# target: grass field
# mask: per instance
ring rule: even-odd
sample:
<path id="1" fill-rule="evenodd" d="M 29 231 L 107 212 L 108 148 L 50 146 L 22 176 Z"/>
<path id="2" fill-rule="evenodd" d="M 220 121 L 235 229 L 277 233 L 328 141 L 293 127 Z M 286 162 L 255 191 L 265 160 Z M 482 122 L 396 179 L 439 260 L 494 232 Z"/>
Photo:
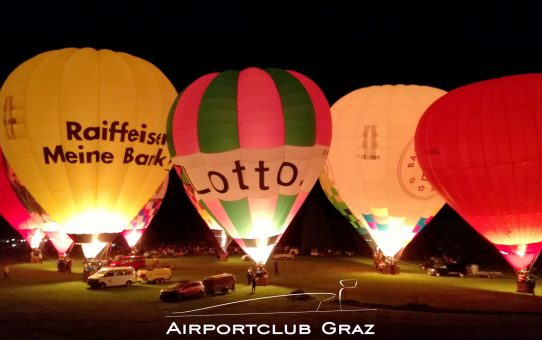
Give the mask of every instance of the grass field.
<path id="1" fill-rule="evenodd" d="M 258 286 L 255 295 L 249 295 L 251 289 L 246 283 L 246 271 L 251 264 L 234 257 L 226 262 L 217 262 L 214 257 L 189 257 L 180 259 L 160 259 L 161 263 L 174 265 L 172 281 L 185 279 L 198 280 L 209 275 L 227 272 L 237 275 L 236 292 L 174 303 L 164 303 L 159 300 L 159 290 L 165 285 L 145 285 L 97 290 L 88 289 L 82 278 L 82 266 L 80 261 L 74 261 L 73 274 L 56 273 L 56 261 L 47 261 L 41 264 L 24 263 L 11 266 L 11 280 L 0 280 L 0 324 L 3 334 L 13 334 L 15 339 L 24 338 L 57 339 L 76 338 L 156 338 L 164 336 L 172 321 L 179 323 L 204 324 L 265 323 L 284 324 L 307 323 L 315 327 L 311 339 L 321 337 L 330 339 L 338 336 L 322 334 L 318 329 L 326 321 L 351 324 L 360 323 L 375 323 L 376 336 L 382 338 L 401 336 L 466 338 L 491 335 L 493 339 L 520 335 L 524 338 L 539 338 L 542 334 L 542 297 L 515 293 L 515 276 L 510 271 L 501 279 L 434 277 L 426 275 L 415 264 L 401 263 L 401 274 L 394 276 L 375 273 L 370 259 L 358 258 L 320 258 L 300 257 L 295 260 L 279 261 L 280 276 L 274 276 L 270 264 L 270 286 Z M 196 314 L 261 313 L 280 313 L 273 315 L 215 316 L 180 318 L 169 318 L 173 313 L 241 300 L 289 293 L 297 288 L 309 292 L 338 293 L 341 278 L 358 280 L 358 287 L 344 291 L 344 309 L 373 308 L 377 311 L 342 313 L 336 312 L 285 314 L 279 312 L 314 311 L 319 302 L 327 297 L 314 296 L 309 301 L 294 301 L 284 298 L 261 300 L 206 310 Z M 329 311 L 340 309 L 337 300 L 323 303 L 320 310 Z M 200 337 L 207 339 L 228 337 L 215 334 Z M 258 337 L 247 335 L 241 339 Z"/>

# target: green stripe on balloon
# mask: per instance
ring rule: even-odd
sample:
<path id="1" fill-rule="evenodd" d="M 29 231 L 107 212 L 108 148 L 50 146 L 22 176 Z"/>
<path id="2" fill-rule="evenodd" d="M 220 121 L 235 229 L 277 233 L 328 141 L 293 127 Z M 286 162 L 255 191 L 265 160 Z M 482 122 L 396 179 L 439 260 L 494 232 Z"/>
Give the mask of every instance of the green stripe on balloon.
<path id="1" fill-rule="evenodd" d="M 284 114 L 285 134 L 285 144 L 292 146 L 314 146 L 316 139 L 316 132 L 315 113 L 313 105 L 307 92 L 303 86 L 296 78 L 286 71 L 274 68 L 264 70 L 273 78 L 281 99 Z"/>
<path id="2" fill-rule="evenodd" d="M 294 203 L 298 195 L 285 195 L 279 194 L 273 218 L 273 225 L 276 232 L 283 232 L 283 226 Z"/>
<path id="3" fill-rule="evenodd" d="M 250 234 L 253 229 L 252 222 L 251 213 L 248 202 L 248 198 L 244 198 L 239 200 L 233 201 L 228 201 L 220 200 L 220 202 L 227 214 L 230 220 L 235 227 L 236 230 L 242 238 L 247 238 Z"/>
<path id="4" fill-rule="evenodd" d="M 180 99 L 182 95 L 183 91 L 181 91 L 177 97 L 175 99 L 169 111 L 167 122 L 167 131 L 171 132 L 173 127 L 173 124 L 174 112 L 176 109 L 178 102 Z M 167 138 L 167 144 L 171 157 L 174 157 L 176 154 L 172 136 L 171 137 L 168 133 Z"/>
<path id="5" fill-rule="evenodd" d="M 198 116 L 198 139 L 201 152 L 208 153 L 217 153 L 229 151 L 239 148 L 239 140 L 237 122 L 237 83 L 239 72 L 231 70 L 221 73 L 215 77 L 204 92 L 199 109 Z"/>

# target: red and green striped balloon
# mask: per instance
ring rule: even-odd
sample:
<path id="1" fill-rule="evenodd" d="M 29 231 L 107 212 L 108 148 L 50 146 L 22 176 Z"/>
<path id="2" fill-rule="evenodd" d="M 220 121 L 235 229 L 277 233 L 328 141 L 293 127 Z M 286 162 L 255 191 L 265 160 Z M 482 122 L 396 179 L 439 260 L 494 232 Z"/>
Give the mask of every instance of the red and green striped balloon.
<path id="1" fill-rule="evenodd" d="M 331 120 L 328 102 L 319 87 L 307 77 L 297 72 L 278 69 L 265 69 L 249 68 L 241 71 L 234 70 L 205 75 L 188 86 L 177 98 L 170 113 L 168 125 L 169 147 L 173 162 L 183 168 L 196 191 L 197 198 L 209 213 L 256 262 L 265 263 L 279 239 L 298 210 L 316 181 L 327 156 L 331 139 Z"/>

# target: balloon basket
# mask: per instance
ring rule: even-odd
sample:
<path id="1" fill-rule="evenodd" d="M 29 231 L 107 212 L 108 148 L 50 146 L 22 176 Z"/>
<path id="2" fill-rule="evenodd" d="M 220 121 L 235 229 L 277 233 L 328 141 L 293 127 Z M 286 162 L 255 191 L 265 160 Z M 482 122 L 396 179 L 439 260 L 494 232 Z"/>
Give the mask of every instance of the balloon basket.
<path id="1" fill-rule="evenodd" d="M 534 296 L 534 291 L 536 283 L 536 281 L 535 277 L 531 275 L 528 271 L 523 270 L 518 272 L 517 291 L 518 293 L 522 293 L 533 294 Z"/>
<path id="2" fill-rule="evenodd" d="M 398 265 L 394 264 L 386 264 L 383 269 L 382 273 L 385 274 L 392 275 L 396 275 L 400 274 L 400 268 Z"/>
<path id="3" fill-rule="evenodd" d="M 257 286 L 265 286 L 269 285 L 269 279 L 268 275 L 264 275 L 266 276 L 258 277 L 256 278 L 256 282 Z"/>
<path id="4" fill-rule="evenodd" d="M 72 271 L 72 260 L 68 257 L 62 256 L 57 259 L 57 270 L 58 272 L 71 273 Z"/>
<path id="5" fill-rule="evenodd" d="M 534 288 L 530 283 L 526 282 L 517 282 L 517 291 L 518 293 L 522 293 L 533 294 L 534 292 Z"/>

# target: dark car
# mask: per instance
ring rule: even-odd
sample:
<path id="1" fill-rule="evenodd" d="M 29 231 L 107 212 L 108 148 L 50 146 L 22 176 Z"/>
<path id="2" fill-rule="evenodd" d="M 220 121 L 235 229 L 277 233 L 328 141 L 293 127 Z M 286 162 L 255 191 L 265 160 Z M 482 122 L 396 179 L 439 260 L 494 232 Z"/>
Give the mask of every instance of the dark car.
<path id="1" fill-rule="evenodd" d="M 160 291 L 160 299 L 165 302 L 178 301 L 184 298 L 188 298 L 192 297 L 199 298 L 203 297 L 204 293 L 204 287 L 202 281 L 181 281 L 165 288 Z"/>
<path id="2" fill-rule="evenodd" d="M 467 266 L 462 263 L 445 263 L 447 264 L 442 264 L 433 268 L 429 268 L 427 274 L 435 276 L 458 276 L 462 278 L 467 274 Z"/>
<path id="3" fill-rule="evenodd" d="M 443 262 L 442 258 L 438 257 L 431 257 L 423 263 L 419 264 L 419 266 L 423 271 L 427 271 L 428 269 L 438 267 L 442 265 L 444 263 Z"/>

